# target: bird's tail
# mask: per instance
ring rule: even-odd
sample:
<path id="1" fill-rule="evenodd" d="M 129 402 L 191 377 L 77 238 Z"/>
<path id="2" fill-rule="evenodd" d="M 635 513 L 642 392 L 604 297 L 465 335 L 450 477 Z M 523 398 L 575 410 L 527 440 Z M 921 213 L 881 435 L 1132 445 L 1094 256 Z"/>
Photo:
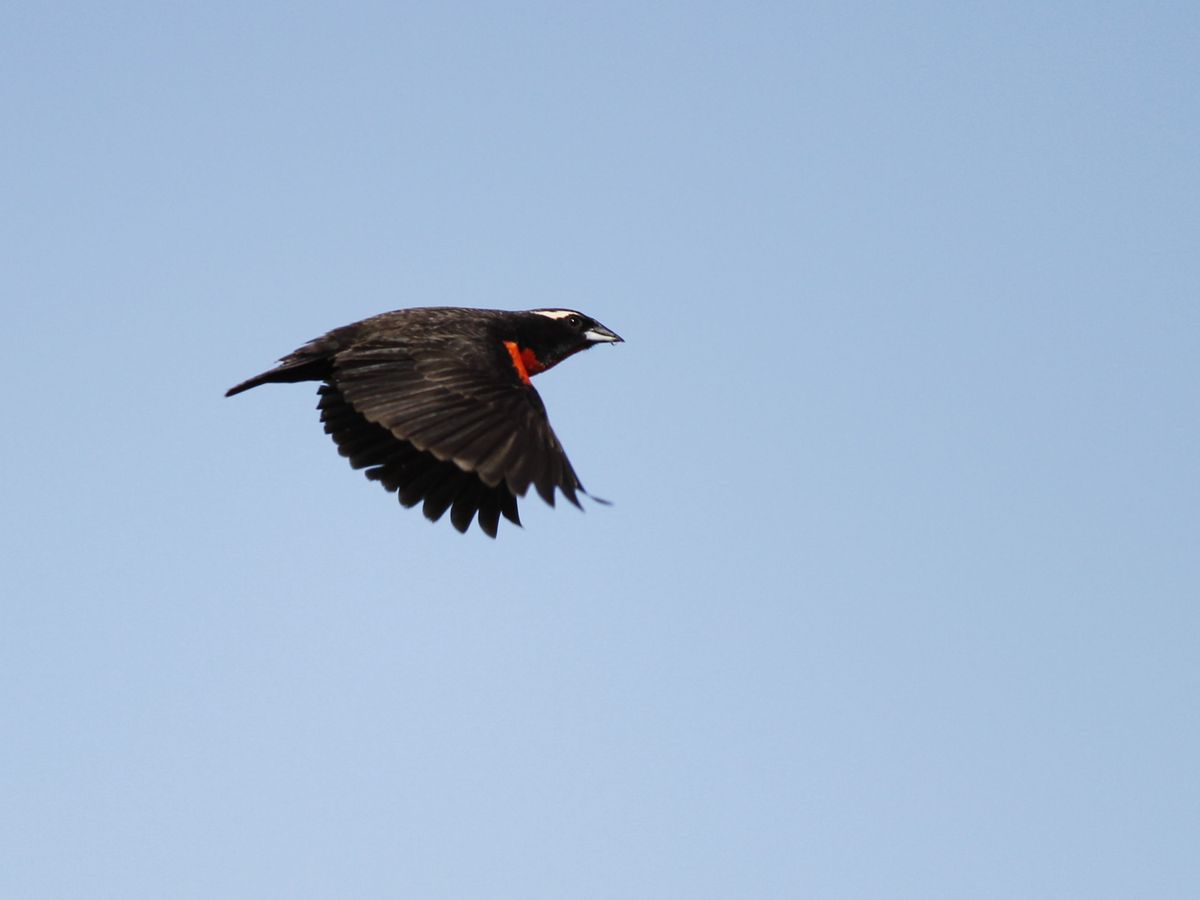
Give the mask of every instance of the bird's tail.
<path id="1" fill-rule="evenodd" d="M 329 369 L 327 360 L 319 360 L 295 365 L 282 365 L 242 382 L 228 390 L 224 396 L 229 397 L 266 383 L 292 383 L 304 381 L 319 381 L 324 379 Z"/>
<path id="2" fill-rule="evenodd" d="M 333 357 L 339 346 L 337 331 L 309 343 L 280 360 L 277 366 L 234 386 L 227 391 L 225 396 L 229 397 L 265 383 L 292 383 L 306 381 L 320 381 L 326 379 L 332 372 Z"/>

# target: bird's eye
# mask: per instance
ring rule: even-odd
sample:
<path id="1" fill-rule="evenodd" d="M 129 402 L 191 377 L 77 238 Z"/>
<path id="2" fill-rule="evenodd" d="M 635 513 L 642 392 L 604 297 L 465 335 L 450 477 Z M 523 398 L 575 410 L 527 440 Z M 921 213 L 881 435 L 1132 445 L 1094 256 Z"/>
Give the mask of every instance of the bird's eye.
<path id="1" fill-rule="evenodd" d="M 567 323 L 572 327 L 579 328 L 582 324 L 582 318 L 577 315 L 572 315 L 567 318 Z"/>

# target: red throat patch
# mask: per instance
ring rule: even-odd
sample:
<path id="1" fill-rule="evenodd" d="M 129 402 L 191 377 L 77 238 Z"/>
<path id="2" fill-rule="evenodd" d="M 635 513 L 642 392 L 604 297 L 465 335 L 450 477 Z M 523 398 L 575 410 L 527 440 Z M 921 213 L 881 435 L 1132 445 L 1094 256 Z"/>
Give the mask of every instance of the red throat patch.
<path id="1" fill-rule="evenodd" d="M 536 355 L 531 349 L 519 347 L 515 341 L 505 341 L 504 345 L 508 351 L 514 367 L 523 384 L 530 385 L 530 375 L 535 375 L 545 370 L 545 366 L 537 359 Z"/>

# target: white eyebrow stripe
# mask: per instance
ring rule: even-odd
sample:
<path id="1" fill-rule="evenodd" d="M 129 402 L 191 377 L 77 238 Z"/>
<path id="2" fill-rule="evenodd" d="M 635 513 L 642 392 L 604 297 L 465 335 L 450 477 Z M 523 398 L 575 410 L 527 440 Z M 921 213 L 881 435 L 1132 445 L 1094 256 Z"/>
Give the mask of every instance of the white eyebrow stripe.
<path id="1" fill-rule="evenodd" d="M 582 314 L 575 310 L 561 309 L 536 309 L 531 312 L 553 319 L 559 319 L 566 318 L 573 315 L 577 315 L 582 316 Z"/>

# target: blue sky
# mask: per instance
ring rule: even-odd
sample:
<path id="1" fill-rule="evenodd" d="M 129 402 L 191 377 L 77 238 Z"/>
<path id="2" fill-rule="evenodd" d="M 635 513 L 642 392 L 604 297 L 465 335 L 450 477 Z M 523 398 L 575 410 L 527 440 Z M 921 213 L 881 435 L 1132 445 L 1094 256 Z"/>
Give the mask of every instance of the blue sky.
<path id="1" fill-rule="evenodd" d="M 0 639 L 0 894 L 7 897 L 260 898 L 1195 897 L 1200 888 L 1198 472 L 1200 137 L 1194 59 L 1200 16 L 1193 4 L 118 4 L 9 4 L 0 15 L 2 287 L 9 348 Z M 428 523 L 347 467 L 317 423 L 314 385 L 270 386 L 226 401 L 222 391 L 329 328 L 390 308 L 443 304 L 502 308 L 579 307 L 628 340 L 574 359 L 536 381 L 583 483 L 615 506 L 549 510 L 533 499 L 497 542 Z"/>

